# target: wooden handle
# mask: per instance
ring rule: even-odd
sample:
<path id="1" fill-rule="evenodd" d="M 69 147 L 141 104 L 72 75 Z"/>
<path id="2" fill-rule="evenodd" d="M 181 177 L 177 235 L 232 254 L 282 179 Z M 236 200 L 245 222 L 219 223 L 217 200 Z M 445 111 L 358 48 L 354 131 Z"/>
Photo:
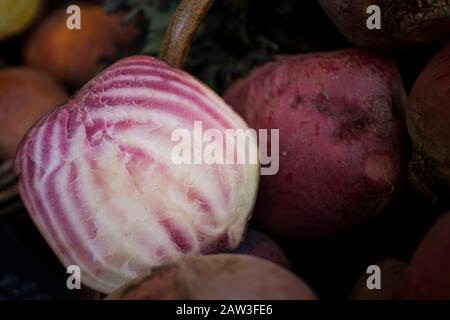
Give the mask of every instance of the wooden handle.
<path id="1" fill-rule="evenodd" d="M 186 58 L 190 48 L 191 43 L 200 24 L 212 5 L 214 0 L 182 0 L 172 18 L 162 42 L 160 53 L 160 58 L 169 64 L 177 68 L 183 68 L 185 64 Z"/>

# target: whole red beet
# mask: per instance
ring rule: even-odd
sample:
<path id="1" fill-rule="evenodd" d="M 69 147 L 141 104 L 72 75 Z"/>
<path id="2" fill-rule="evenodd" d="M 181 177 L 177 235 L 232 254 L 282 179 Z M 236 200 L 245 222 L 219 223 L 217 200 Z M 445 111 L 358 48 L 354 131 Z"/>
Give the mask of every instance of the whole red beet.
<path id="1" fill-rule="evenodd" d="M 309 238 L 334 234 L 366 221 L 377 214 L 391 199 L 400 186 L 401 180 L 403 123 L 396 114 L 403 110 L 406 98 L 400 76 L 393 64 L 374 55 L 357 50 L 345 50 L 335 52 L 281 57 L 253 71 L 249 76 L 234 83 L 224 95 L 225 100 L 235 108 L 252 127 L 260 129 L 279 129 L 279 148 L 280 152 L 279 171 L 276 175 L 262 177 L 254 221 L 263 231 L 287 238 Z"/>
<path id="2" fill-rule="evenodd" d="M 171 263 L 152 269 L 150 274 L 125 285 L 106 298 L 110 300 L 239 300 L 314 300 L 318 298 L 305 282 L 287 270 L 275 264 L 262 259 L 246 255 L 232 254 L 221 254 L 199 257 L 193 257 L 185 256 Z"/>
<path id="3" fill-rule="evenodd" d="M 400 298 L 405 299 L 421 300 L 426 299 L 450 299 L 450 259 L 449 255 L 450 249 L 450 212 L 442 216 L 438 220 L 422 241 L 414 255 L 413 259 L 407 268 L 402 288 L 400 292 Z"/>
<path id="4" fill-rule="evenodd" d="M 342 33 L 351 41 L 358 45 L 378 48 L 386 51 L 409 46 L 416 44 L 437 42 L 446 39 L 450 34 L 450 2 L 447 0 L 439 0 L 427 1 L 415 0 L 411 1 L 373 0 L 369 1 L 363 0 L 319 0 L 320 4 Z M 380 29 L 368 29 L 367 22 L 375 12 L 367 9 L 374 4 L 380 8 Z"/>
<path id="5" fill-rule="evenodd" d="M 272 262 L 277 264 L 289 270 L 289 262 L 285 254 L 278 244 L 272 239 L 263 233 L 258 231 L 254 229 L 248 228 L 245 236 L 243 241 L 239 247 L 233 253 L 249 255 L 265 259 Z"/>
<path id="6" fill-rule="evenodd" d="M 409 178 L 415 189 L 434 201 L 448 201 L 450 196 L 450 44 L 442 49 L 432 60 L 418 78 L 411 92 L 406 114 L 408 129 L 413 141 L 414 153 L 409 168 Z"/>

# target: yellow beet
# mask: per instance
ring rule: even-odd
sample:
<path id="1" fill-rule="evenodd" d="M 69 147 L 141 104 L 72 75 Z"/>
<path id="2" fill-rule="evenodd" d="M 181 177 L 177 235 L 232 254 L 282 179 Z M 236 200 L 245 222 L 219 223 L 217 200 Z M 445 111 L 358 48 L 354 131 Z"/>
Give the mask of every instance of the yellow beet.
<path id="1" fill-rule="evenodd" d="M 69 30 L 66 25 L 67 15 L 65 8 L 54 11 L 33 33 L 27 41 L 24 50 L 24 59 L 27 64 L 45 71 L 57 79 L 73 87 L 78 87 L 82 85 L 98 73 L 103 68 L 102 61 L 110 59 L 114 59 L 118 51 L 127 47 L 139 33 L 134 24 L 123 24 L 123 14 L 107 14 L 101 6 L 93 4 L 81 4 L 81 30 Z"/>
<path id="2" fill-rule="evenodd" d="M 6 160 L 12 158 L 21 139 L 28 129 L 43 115 L 65 101 L 68 97 L 65 89 L 46 74 L 28 67 L 9 67 L 0 70 L 0 160 Z"/>
<path id="3" fill-rule="evenodd" d="M 33 21 L 36 17 L 38 13 L 41 6 L 41 0 L 0 0 L 0 41 L 15 35 L 25 30 Z"/>

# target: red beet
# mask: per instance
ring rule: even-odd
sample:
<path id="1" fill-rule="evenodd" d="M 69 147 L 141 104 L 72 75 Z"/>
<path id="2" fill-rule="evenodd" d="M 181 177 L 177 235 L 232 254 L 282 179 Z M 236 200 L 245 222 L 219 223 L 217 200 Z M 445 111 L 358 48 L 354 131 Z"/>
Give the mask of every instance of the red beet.
<path id="1" fill-rule="evenodd" d="M 423 194 L 434 202 L 442 200 L 450 201 L 450 44 L 442 49 L 432 60 L 418 78 L 410 94 L 408 108 L 406 113 L 408 129 L 413 141 L 414 153 L 409 168 L 409 178 L 415 189 Z"/>
<path id="2" fill-rule="evenodd" d="M 351 41 L 359 45 L 378 48 L 384 50 L 390 50 L 416 44 L 437 42 L 446 39 L 450 34 L 450 2 L 446 0 L 420 1 L 418 0 L 408 1 L 376 0 L 367 1 L 365 0 L 319 0 L 320 4 L 342 33 Z M 367 13 L 367 8 L 372 5 L 377 5 L 380 9 L 381 25 L 381 29 L 369 29 L 367 26 L 367 21 L 373 12 Z"/>
<path id="3" fill-rule="evenodd" d="M 243 241 L 237 250 L 232 253 L 252 255 L 256 257 L 262 258 L 277 264 L 285 268 L 289 269 L 289 262 L 286 256 L 283 251 L 277 243 L 272 239 L 263 233 L 253 229 L 248 228 Z"/>
<path id="4" fill-rule="evenodd" d="M 336 52 L 280 57 L 276 60 L 256 69 L 246 78 L 236 81 L 223 96 L 247 121 L 253 128 L 280 129 L 280 159 L 279 172 L 273 176 L 263 176 L 254 217 L 255 224 L 270 234 L 288 238 L 307 238 L 334 234 L 366 221 L 381 211 L 399 189 L 401 184 L 403 137 L 403 122 L 397 115 L 404 107 L 406 99 L 400 76 L 393 64 L 374 55 L 357 50 L 346 50 Z"/>
<path id="5" fill-rule="evenodd" d="M 420 244 L 413 257 L 411 262 L 406 270 L 404 281 L 400 294 L 400 298 L 417 300 L 428 299 L 450 299 L 450 258 L 449 254 L 450 250 L 450 212 L 439 218 L 433 227 L 427 234 Z"/>
<path id="6" fill-rule="evenodd" d="M 189 300 L 203 300 L 207 299 L 216 300 L 313 300 L 318 299 L 313 291 L 300 279 L 285 269 L 277 265 L 262 259 L 245 255 L 226 254 L 197 257 L 184 257 L 172 263 L 153 269 L 150 274 L 144 277 L 126 285 L 106 298 L 113 300 L 172 300 L 176 299 Z"/>

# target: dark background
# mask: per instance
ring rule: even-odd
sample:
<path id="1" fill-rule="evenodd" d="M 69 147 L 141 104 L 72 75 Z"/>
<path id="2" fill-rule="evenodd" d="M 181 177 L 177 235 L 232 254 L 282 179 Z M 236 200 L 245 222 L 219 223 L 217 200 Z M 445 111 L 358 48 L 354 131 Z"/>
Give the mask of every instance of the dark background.
<path id="1" fill-rule="evenodd" d="M 257 65 L 271 59 L 274 54 L 333 50 L 352 46 L 339 32 L 324 13 L 316 1 L 285 1 L 251 0 L 245 10 L 231 1 L 218 0 L 208 15 L 193 45 L 187 67 L 188 71 L 199 77 L 220 92 L 234 79 L 244 74 Z M 369 223 L 356 228 L 344 235 L 318 241 L 297 242 L 277 240 L 288 256 L 293 271 L 305 280 L 317 293 L 321 299 L 346 300 L 357 278 L 364 274 L 369 265 L 378 263 L 381 259 L 392 258 L 408 261 L 425 233 L 444 209 L 432 205 L 413 192 L 405 178 L 404 189 L 399 197 L 378 217 Z M 66 273 L 31 221 L 26 212 L 22 211 L 0 218 L 0 299 L 36 299 L 59 298 L 65 299 L 93 297 L 89 290 L 69 292 L 66 288 Z M 397 65 L 401 72 L 406 90 L 410 90 L 417 76 L 438 49 L 438 45 L 414 48 L 388 55 Z M 21 45 L 30 32 L 26 32 L 20 36 L 0 44 L 0 57 L 9 65 L 21 64 Z M 158 17 L 152 10 L 173 10 L 175 1 L 167 0 L 163 9 L 156 9 L 156 4 L 148 12 L 137 15 L 145 33 L 151 30 L 149 16 Z M 154 51 L 158 44 L 153 43 L 149 46 L 147 37 L 143 36 L 130 51 L 136 53 L 146 49 Z M 63 1 L 50 1 L 42 13 L 42 17 L 59 5 L 64 5 Z M 152 41 L 159 42 L 162 36 L 161 31 L 156 31 Z M 107 1 L 111 7 L 114 1 Z M 407 140 L 408 150 L 411 144 Z M 201 54 L 208 51 L 208 55 Z"/>

